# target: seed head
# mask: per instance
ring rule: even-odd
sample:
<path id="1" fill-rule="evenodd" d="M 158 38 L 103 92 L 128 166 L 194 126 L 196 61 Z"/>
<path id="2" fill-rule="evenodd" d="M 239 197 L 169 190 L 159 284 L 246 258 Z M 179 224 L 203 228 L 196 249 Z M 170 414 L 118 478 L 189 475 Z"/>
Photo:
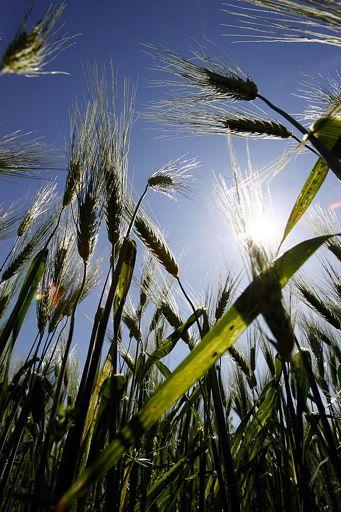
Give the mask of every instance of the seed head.
<path id="1" fill-rule="evenodd" d="M 181 158 L 169 162 L 151 176 L 148 180 L 149 187 L 175 200 L 176 200 L 176 194 L 179 193 L 185 195 L 189 192 L 190 188 L 187 182 L 193 177 L 187 172 L 199 166 L 198 162 L 195 158 L 187 160 Z"/>
<path id="2" fill-rule="evenodd" d="M 20 275 L 17 275 L 4 282 L 0 286 L 0 319 L 3 316 L 12 298 L 16 292 L 18 283 L 20 279 Z"/>
<path id="3" fill-rule="evenodd" d="M 78 203 L 77 230 L 77 243 L 79 255 L 87 263 L 94 249 L 101 220 L 102 208 L 100 203 L 101 187 L 101 182 L 95 169 L 90 168 L 85 177 L 83 187 L 77 197 Z"/>
<path id="4" fill-rule="evenodd" d="M 40 188 L 35 197 L 31 205 L 27 210 L 21 220 L 17 233 L 18 237 L 22 236 L 30 227 L 35 220 L 42 214 L 51 208 L 56 197 L 55 191 L 57 186 L 55 182 L 52 182 Z"/>
<path id="5" fill-rule="evenodd" d="M 305 76 L 305 81 L 300 83 L 300 88 L 297 94 L 297 96 L 306 100 L 308 104 L 303 116 L 303 119 L 314 121 L 331 117 L 341 117 L 341 78 L 339 72 L 333 77 L 324 77 L 320 75 L 313 77 Z"/>
<path id="6" fill-rule="evenodd" d="M 152 220 L 148 214 L 140 207 L 135 218 L 133 229 L 143 243 L 150 251 L 167 271 L 175 278 L 178 274 L 178 264 L 168 245 L 164 234 L 156 224 Z M 135 206 L 133 200 L 127 195 L 125 205 L 125 218 L 128 223 L 131 221 L 132 216 L 135 211 Z"/>
<path id="7" fill-rule="evenodd" d="M 26 232 L 22 240 L 21 244 L 14 253 L 5 268 L 2 275 L 2 281 L 6 281 L 16 274 L 21 271 L 24 266 L 28 263 L 32 255 L 38 252 L 44 242 L 51 232 L 55 221 L 55 215 L 50 215 L 40 226 L 36 228 L 33 234 Z"/>
<path id="8" fill-rule="evenodd" d="M 213 60 L 206 53 L 206 48 L 200 45 L 198 50 L 192 48 L 191 52 L 192 58 L 185 58 L 178 54 L 162 46 L 145 45 L 145 52 L 151 56 L 153 60 L 161 63 L 156 69 L 174 75 L 176 80 L 160 82 L 153 82 L 157 85 L 164 85 L 179 88 L 188 88 L 193 93 L 182 98 L 183 102 L 213 101 L 221 99 L 228 99 L 233 101 L 240 100 L 251 101 L 257 97 L 258 90 L 256 85 L 242 69 L 227 59 L 226 56 L 218 56 Z"/>
<path id="9" fill-rule="evenodd" d="M 221 134 L 225 135 L 228 133 L 239 136 L 250 138 L 288 138 L 293 134 L 287 130 L 285 126 L 273 119 L 260 116 L 254 109 L 241 109 L 235 110 L 219 104 L 192 104 L 188 103 L 183 105 L 177 104 L 173 101 L 163 101 L 154 105 L 151 112 L 146 115 L 146 118 L 159 120 L 166 124 L 165 133 L 169 131 L 174 132 L 178 135 L 198 134 L 198 135 Z"/>
<path id="10" fill-rule="evenodd" d="M 161 264 L 173 277 L 177 277 L 179 269 L 176 260 L 169 247 L 162 232 L 154 225 L 146 214 L 140 210 L 136 217 L 134 225 L 134 229 L 141 240 L 158 260 Z"/>
<path id="11" fill-rule="evenodd" d="M 69 205 L 80 190 L 82 184 L 83 176 L 89 163 L 93 160 L 93 154 L 95 130 L 97 115 L 97 105 L 92 102 L 88 102 L 85 107 L 82 113 L 76 104 L 71 116 L 70 129 L 70 141 L 68 151 L 68 163 L 66 181 L 63 199 L 63 206 L 65 207 Z"/>
<path id="12" fill-rule="evenodd" d="M 135 102 L 136 88 L 131 86 L 125 81 L 123 87 L 123 104 L 119 110 L 117 78 L 111 65 L 110 85 L 108 85 L 105 72 L 95 80 L 92 86 L 93 94 L 98 98 L 101 120 L 98 130 L 98 138 L 99 168 L 103 178 L 103 200 L 108 238 L 113 247 L 119 242 L 122 221 L 123 205 L 127 186 L 128 156 L 130 147 L 131 133 L 135 118 L 134 106 Z"/>
<path id="13" fill-rule="evenodd" d="M 49 166 L 51 166 L 51 160 L 48 154 L 48 148 L 40 143 L 39 139 L 28 141 L 20 139 L 24 136 L 17 130 L 16 132 L 0 137 L 0 176 L 33 177 L 34 173 L 44 170 Z"/>
<path id="14" fill-rule="evenodd" d="M 51 62 L 59 53 L 71 45 L 71 41 L 75 36 L 70 36 L 64 35 L 56 39 L 53 29 L 57 21 L 61 15 L 65 7 L 63 2 L 58 8 L 51 4 L 42 19 L 35 24 L 31 29 L 27 30 L 25 27 L 27 15 L 25 17 L 17 35 L 7 48 L 3 56 L 0 66 L 1 73 L 7 73 L 23 75 L 28 77 L 37 76 L 45 74 L 68 74 L 61 71 L 44 71 L 45 66 Z"/>
<path id="15" fill-rule="evenodd" d="M 17 213 L 18 207 L 15 202 L 6 209 L 1 203 L 0 206 L 0 241 L 9 238 L 14 234 L 20 220 L 20 214 Z"/>

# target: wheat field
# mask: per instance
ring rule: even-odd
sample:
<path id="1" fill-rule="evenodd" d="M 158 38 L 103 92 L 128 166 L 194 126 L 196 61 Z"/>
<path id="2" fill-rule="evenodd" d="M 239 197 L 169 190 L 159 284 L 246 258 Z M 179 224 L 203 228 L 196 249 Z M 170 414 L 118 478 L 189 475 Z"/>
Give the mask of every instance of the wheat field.
<path id="1" fill-rule="evenodd" d="M 140 46 L 157 75 L 155 99 L 141 112 L 137 112 L 136 101 L 140 85 L 120 78 L 113 59 L 105 68 L 91 62 L 84 65 L 84 96 L 75 99 L 63 159 L 40 138 L 18 131 L 6 135 L 3 126 L 0 141 L 0 172 L 1 194 L 10 180 L 35 180 L 36 187 L 29 197 L 0 205 L 1 272 L 0 277 L 0 509 L 6 511 L 235 512 L 340 511 L 340 359 L 341 295 L 339 263 L 341 259 L 340 226 L 335 210 L 320 208 L 316 196 L 328 176 L 338 186 L 340 178 L 341 94 L 339 74 L 312 83 L 301 93 L 308 101 L 306 112 L 294 115 L 268 97 L 256 80 L 225 55 L 223 37 L 220 48 L 204 40 L 182 54 L 152 40 Z M 177 156 L 150 172 L 141 190 L 135 186 L 129 163 L 134 146 L 134 126 L 140 120 L 160 126 L 160 133 L 176 137 L 221 135 L 229 157 L 229 174 L 216 174 L 208 199 L 238 246 L 238 265 L 226 265 L 219 275 L 210 267 L 206 289 L 192 289 L 185 277 L 186 255 L 178 257 L 151 211 L 150 203 L 182 199 L 190 207 L 200 161 L 190 153 Z M 222 24 L 229 12 L 229 36 L 246 42 L 303 43 L 340 46 L 340 2 L 307 0 L 238 0 L 222 6 Z M 0 79 L 30 81 L 67 72 L 53 67 L 78 44 L 78 35 L 64 34 L 63 21 L 67 19 L 68 5 L 53 2 L 39 21 L 31 21 L 35 5 L 26 13 L 15 37 L 2 46 Z M 312 154 L 314 162 L 278 237 L 270 230 L 268 207 L 276 214 L 276 204 L 271 204 L 272 179 L 301 154 Z M 257 172 L 249 155 L 246 172 L 235 140 L 239 137 L 286 144 L 285 155 Z M 310 236 L 291 245 L 291 234 L 304 222 Z M 309 257 L 315 258 L 316 275 L 304 270 Z M 84 337 L 81 354 L 74 339 Z"/>

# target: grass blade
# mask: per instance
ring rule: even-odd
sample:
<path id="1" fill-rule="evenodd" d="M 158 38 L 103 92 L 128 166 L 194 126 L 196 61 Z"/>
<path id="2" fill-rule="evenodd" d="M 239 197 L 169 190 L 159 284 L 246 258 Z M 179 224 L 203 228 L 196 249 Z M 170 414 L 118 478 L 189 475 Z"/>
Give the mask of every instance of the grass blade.
<path id="1" fill-rule="evenodd" d="M 127 448 L 139 439 L 143 433 L 149 430 L 156 421 L 192 386 L 199 380 L 202 376 L 225 352 L 260 312 L 257 300 L 258 291 L 262 284 L 263 274 L 251 283 L 228 311 L 221 318 L 202 340 L 152 396 L 135 417 L 121 430 L 119 434 L 108 446 L 97 460 L 85 471 L 60 500 L 56 507 L 56 512 L 62 512 L 73 501 L 83 494 L 94 482 L 108 471 L 120 458 Z M 323 236 L 304 241 L 286 252 L 274 262 L 273 267 L 264 273 L 265 277 L 270 272 L 276 272 L 279 285 L 283 287 L 293 275 L 318 248 L 331 237 Z"/>
<path id="2" fill-rule="evenodd" d="M 13 339 L 12 344 L 13 344 L 17 336 L 33 298 L 43 274 L 45 268 L 48 252 L 46 249 L 42 249 L 35 257 L 31 263 L 17 300 L 12 312 L 1 334 L 0 341 L 0 353 L 2 353 L 6 347 L 10 335 L 13 333 Z"/>
<path id="3" fill-rule="evenodd" d="M 137 377 L 141 382 L 154 363 L 155 365 L 162 358 L 169 354 L 183 334 L 186 331 L 192 326 L 203 313 L 204 309 L 198 309 L 194 315 L 194 313 L 189 317 L 187 321 L 179 326 L 169 337 L 164 340 L 160 344 L 149 357 L 145 363 L 142 367 L 136 369 Z"/>
<path id="4" fill-rule="evenodd" d="M 328 173 L 328 165 L 320 157 L 315 164 L 298 197 L 291 212 L 284 231 L 280 245 L 281 246 L 288 235 L 305 212 L 313 200 L 324 181 Z"/>
<path id="5" fill-rule="evenodd" d="M 280 245 L 281 246 L 287 236 L 308 208 L 322 185 L 328 173 L 328 166 L 323 159 L 319 158 L 315 164 L 298 197 L 292 210 L 286 225 Z M 341 134 L 341 121 L 336 117 L 330 117 L 332 118 L 322 119 L 313 124 L 312 130 L 314 133 L 315 137 L 321 140 L 327 149 L 334 151 L 336 147 Z"/>

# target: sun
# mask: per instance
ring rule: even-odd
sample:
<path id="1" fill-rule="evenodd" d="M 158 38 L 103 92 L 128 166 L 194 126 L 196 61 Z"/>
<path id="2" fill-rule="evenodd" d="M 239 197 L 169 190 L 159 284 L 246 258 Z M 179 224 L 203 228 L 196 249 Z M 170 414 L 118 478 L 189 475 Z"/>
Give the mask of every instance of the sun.
<path id="1" fill-rule="evenodd" d="M 278 223 L 275 217 L 268 214 L 262 213 L 248 219 L 247 228 L 247 235 L 253 242 L 259 246 L 266 248 L 272 248 L 275 244 L 278 237 L 278 229 L 279 231 Z"/>

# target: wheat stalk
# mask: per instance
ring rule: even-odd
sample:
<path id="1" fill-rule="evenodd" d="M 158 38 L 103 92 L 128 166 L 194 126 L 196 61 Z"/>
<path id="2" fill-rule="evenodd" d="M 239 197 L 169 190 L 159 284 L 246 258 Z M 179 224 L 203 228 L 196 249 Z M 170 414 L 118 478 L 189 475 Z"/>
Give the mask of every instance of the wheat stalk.
<path id="1" fill-rule="evenodd" d="M 26 15 L 16 36 L 6 49 L 1 61 L 0 68 L 2 74 L 17 74 L 29 77 L 38 76 L 46 74 L 68 74 L 61 71 L 44 71 L 45 67 L 62 51 L 73 44 L 72 41 L 76 36 L 72 36 L 64 35 L 57 38 L 53 30 L 65 7 L 64 1 L 59 7 L 51 4 L 40 21 L 37 22 L 34 26 L 27 30 L 25 26 L 28 16 Z"/>
<path id="2" fill-rule="evenodd" d="M 20 237 L 25 233 L 36 220 L 39 216 L 46 212 L 48 209 L 53 208 L 53 204 L 56 197 L 56 190 L 57 184 L 54 182 L 46 184 L 40 188 L 36 194 L 35 198 L 32 201 L 30 207 L 26 211 L 22 217 L 17 232 L 17 236 Z"/>
<path id="3" fill-rule="evenodd" d="M 165 164 L 157 171 L 150 176 L 147 183 L 150 188 L 167 196 L 176 201 L 176 195 L 180 193 L 181 194 L 187 196 L 190 189 L 190 187 L 187 182 L 193 178 L 193 176 L 187 173 L 196 168 L 201 164 L 194 158 L 190 159 L 185 159 L 180 156 L 177 160 L 172 160 Z"/>
<path id="4" fill-rule="evenodd" d="M 17 286 L 19 281 L 20 275 L 17 275 L 7 280 L 0 285 L 0 318 L 2 317 L 6 310 L 11 300 L 16 292 Z"/>
<path id="5" fill-rule="evenodd" d="M 171 127 L 174 127 L 172 132 L 183 135 L 192 134 L 204 135 L 215 134 L 220 134 L 225 135 L 229 133 L 240 136 L 251 138 L 288 138 L 293 135 L 285 126 L 275 120 L 262 117 L 254 110 L 246 109 L 233 110 L 222 105 L 211 105 L 196 103 L 191 104 L 189 103 L 182 105 L 181 102 L 162 101 L 153 105 L 151 112 L 145 115 L 148 119 L 161 121 L 166 124 L 165 133 L 171 131 Z"/>
<path id="6" fill-rule="evenodd" d="M 17 213 L 18 205 L 14 203 L 6 209 L 3 205 L 0 205 L 0 240 L 4 240 L 13 236 L 21 219 L 21 215 Z"/>
<path id="7" fill-rule="evenodd" d="M 133 278 L 133 282 L 137 285 L 140 291 L 139 296 L 139 303 L 137 313 L 138 318 L 140 319 L 148 304 L 156 275 L 157 267 L 157 262 L 153 255 L 146 251 L 145 250 L 143 262 L 139 278 Z"/>
<path id="8" fill-rule="evenodd" d="M 124 308 L 122 316 L 122 320 L 128 329 L 129 331 L 129 335 L 134 337 L 138 342 L 142 342 L 142 337 L 140 329 L 140 318 L 138 313 L 132 301 L 130 296 L 128 296 L 124 306 Z M 112 336 L 111 339 L 112 341 Z"/>
<path id="9" fill-rule="evenodd" d="M 196 91 L 195 95 L 190 95 L 182 98 L 184 102 L 189 101 L 208 101 L 220 99 L 239 100 L 251 101 L 257 97 L 258 90 L 256 85 L 240 67 L 229 61 L 225 55 L 216 55 L 214 60 L 208 56 L 206 47 L 199 45 L 198 49 L 191 50 L 191 58 L 187 59 L 161 45 L 159 46 L 148 44 L 144 45 L 145 51 L 154 60 L 161 63 L 155 69 L 174 75 L 177 80 L 171 80 L 160 82 L 154 82 L 155 85 L 161 85 L 173 87 L 174 89 L 183 88 Z"/>
<path id="10" fill-rule="evenodd" d="M 118 105 L 118 86 L 115 72 L 112 64 L 110 64 L 109 85 L 108 83 L 107 74 L 105 69 L 100 73 L 97 67 L 88 69 L 88 93 L 90 98 L 97 102 L 99 111 L 98 115 L 99 119 L 95 136 L 98 154 L 98 165 L 103 181 L 103 198 L 107 231 L 109 240 L 114 248 L 120 237 L 124 199 L 127 185 L 128 155 L 130 146 L 132 128 L 135 121 L 135 106 L 136 86 L 130 87 L 126 79 L 123 84 L 123 104 L 119 110 Z"/>
<path id="11" fill-rule="evenodd" d="M 78 209 L 77 220 L 77 245 L 79 254 L 84 262 L 88 262 L 91 255 L 94 249 L 101 220 L 102 205 L 100 204 L 101 190 L 102 184 L 99 176 L 95 169 L 91 168 L 86 174 L 82 189 L 77 196 Z"/>
<path id="12" fill-rule="evenodd" d="M 0 137 L 0 176 L 34 177 L 36 172 L 44 171 L 51 166 L 51 161 L 47 147 L 40 143 L 39 139 L 28 141 L 22 139 L 25 135 L 19 131 Z"/>
<path id="13" fill-rule="evenodd" d="M 2 276 L 2 281 L 5 281 L 9 279 L 19 272 L 28 262 L 33 254 L 37 252 L 42 247 L 43 241 L 47 238 L 51 231 L 54 223 L 54 216 L 52 215 L 38 227 L 36 229 L 32 235 L 26 234 L 20 248 L 18 248 L 6 266 Z"/>
<path id="14" fill-rule="evenodd" d="M 73 109 L 70 122 L 70 140 L 68 150 L 68 158 L 67 173 L 62 205 L 64 207 L 69 206 L 81 188 L 84 173 L 89 163 L 94 161 L 94 152 L 93 139 L 95 135 L 95 128 L 98 111 L 95 103 L 88 102 L 85 107 L 83 114 L 77 105 Z"/>
<path id="15" fill-rule="evenodd" d="M 176 277 L 178 274 L 178 265 L 173 254 L 169 248 L 162 232 L 154 225 L 149 217 L 144 212 L 140 211 L 136 217 L 134 225 L 134 230 L 141 240 L 157 259 L 160 263 L 172 276 Z"/>

